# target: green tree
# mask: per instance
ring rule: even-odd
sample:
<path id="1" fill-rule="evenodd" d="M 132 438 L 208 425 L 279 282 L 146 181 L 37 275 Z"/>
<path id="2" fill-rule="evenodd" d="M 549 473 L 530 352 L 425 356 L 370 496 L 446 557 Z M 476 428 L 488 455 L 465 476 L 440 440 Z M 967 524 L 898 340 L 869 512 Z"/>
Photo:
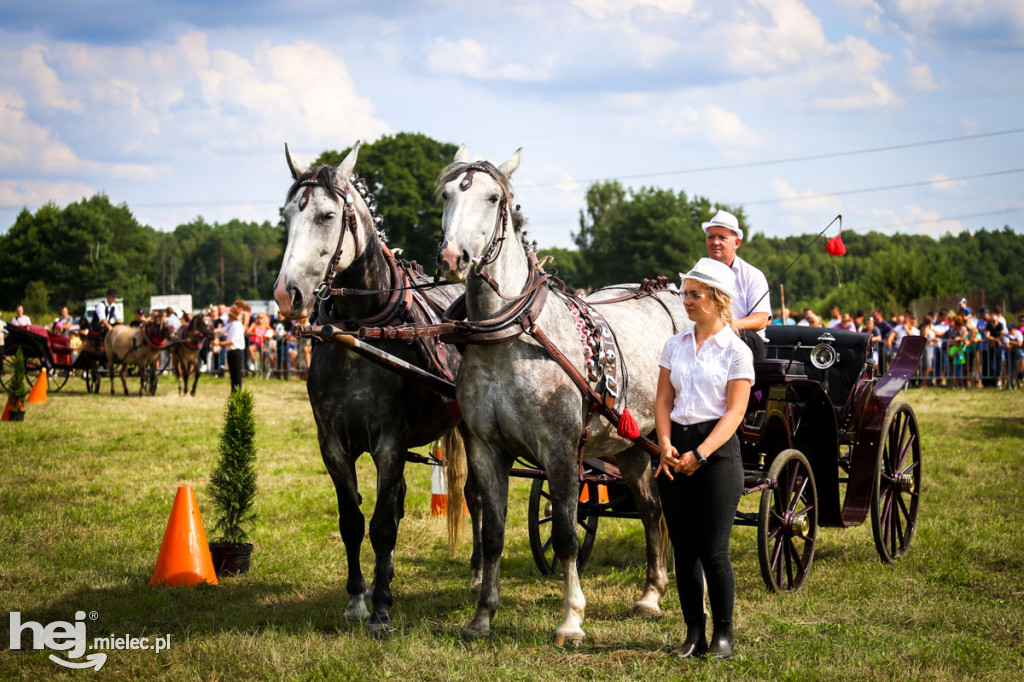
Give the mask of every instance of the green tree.
<path id="1" fill-rule="evenodd" d="M 378 209 L 384 220 L 383 225 L 391 248 L 403 248 L 405 259 L 415 259 L 428 266 L 434 262 L 438 248 L 441 226 L 441 210 L 434 198 L 433 187 L 442 169 L 451 162 L 458 148 L 455 144 L 439 142 L 423 134 L 401 132 L 361 146 L 355 172 L 363 178 L 377 199 Z M 340 151 L 326 150 L 315 160 L 314 165 L 327 164 L 337 167 L 351 148 Z"/>
<path id="2" fill-rule="evenodd" d="M 210 480 L 210 493 L 216 506 L 216 516 L 214 532 L 219 534 L 218 542 L 230 544 L 242 544 L 248 541 L 249 524 L 255 519 L 254 501 L 257 490 L 254 402 L 252 392 L 234 389 L 228 399 L 219 448 L 219 456 Z"/>
<path id="3" fill-rule="evenodd" d="M 26 286 L 23 301 L 24 308 L 30 317 L 41 319 L 51 312 L 50 307 L 49 292 L 44 282 L 37 280 L 32 280 Z"/>

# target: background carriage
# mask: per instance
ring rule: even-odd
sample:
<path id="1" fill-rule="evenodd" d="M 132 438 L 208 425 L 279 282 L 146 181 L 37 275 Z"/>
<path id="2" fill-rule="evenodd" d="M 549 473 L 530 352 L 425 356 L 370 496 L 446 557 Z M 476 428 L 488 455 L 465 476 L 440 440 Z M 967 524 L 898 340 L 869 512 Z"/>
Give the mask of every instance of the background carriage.
<path id="1" fill-rule="evenodd" d="M 737 512 L 736 525 L 756 526 L 761 575 L 769 591 L 796 590 L 803 584 L 811 568 L 820 527 L 860 526 L 870 516 L 876 549 L 883 563 L 895 561 L 908 549 L 915 531 L 921 487 L 921 455 L 917 419 L 909 404 L 894 399 L 912 375 L 925 348 L 921 337 L 906 337 L 887 374 L 875 379 L 868 335 L 822 328 L 769 326 L 768 359 L 754 364 L 756 376 L 746 417 L 740 429 L 745 478 L 744 494 L 761 493 L 758 512 Z M 576 566 L 582 570 L 593 548 L 600 517 L 636 518 L 631 496 L 621 481 L 614 463 L 585 458 L 581 467 L 581 493 L 577 517 L 580 548 Z M 512 471 L 516 475 L 534 478 L 529 503 L 529 538 L 535 562 L 543 574 L 554 574 L 559 568 L 551 546 L 551 507 L 544 472 L 524 464 Z"/>
<path id="2" fill-rule="evenodd" d="M 17 326 L 7 325 L 5 333 L 4 345 L 0 347 L 0 357 L 2 364 L 0 371 L 0 384 L 6 388 L 6 382 L 12 374 L 16 352 L 21 348 L 26 367 L 26 380 L 34 386 L 42 370 L 46 369 L 47 391 L 59 391 L 67 382 L 72 372 L 76 369 L 69 337 L 51 332 L 42 325 Z"/>

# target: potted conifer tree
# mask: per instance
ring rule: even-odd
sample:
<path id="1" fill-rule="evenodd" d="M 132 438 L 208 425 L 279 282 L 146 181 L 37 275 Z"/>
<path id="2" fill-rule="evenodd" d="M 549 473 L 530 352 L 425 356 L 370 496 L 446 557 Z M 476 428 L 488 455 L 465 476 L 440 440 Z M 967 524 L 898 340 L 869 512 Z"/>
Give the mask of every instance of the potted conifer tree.
<path id="1" fill-rule="evenodd" d="M 22 350 L 20 347 L 16 352 L 11 367 L 11 377 L 6 383 L 6 390 L 9 421 L 16 422 L 23 421 L 25 413 L 23 401 L 28 396 L 30 389 L 26 380 L 26 366 Z"/>
<path id="2" fill-rule="evenodd" d="M 212 534 L 217 540 L 209 544 L 215 570 L 218 575 L 233 575 L 248 572 L 253 546 L 248 540 L 250 524 L 255 519 L 254 500 L 257 490 L 254 407 L 253 395 L 250 391 L 234 390 L 228 399 L 224 424 L 219 447 L 219 457 L 211 477 L 209 487 L 216 509 L 216 521 Z"/>

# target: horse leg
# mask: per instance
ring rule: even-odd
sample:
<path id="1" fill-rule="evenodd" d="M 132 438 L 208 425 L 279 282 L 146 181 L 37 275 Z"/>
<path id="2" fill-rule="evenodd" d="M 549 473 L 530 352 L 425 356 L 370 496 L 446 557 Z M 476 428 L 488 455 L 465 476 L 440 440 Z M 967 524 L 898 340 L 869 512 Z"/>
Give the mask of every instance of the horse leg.
<path id="1" fill-rule="evenodd" d="M 349 602 L 344 613 L 344 619 L 352 621 L 365 620 L 369 615 L 364 602 L 365 583 L 360 564 L 360 554 L 361 544 L 365 534 L 365 519 L 360 509 L 361 499 L 359 492 L 354 460 L 343 450 L 334 433 L 326 434 L 321 429 L 320 442 L 322 457 L 334 484 L 337 499 L 339 531 L 345 547 L 348 567 L 346 590 L 349 596 Z"/>
<path id="2" fill-rule="evenodd" d="M 370 540 L 376 558 L 373 585 L 372 609 L 366 624 L 367 631 L 377 637 L 387 637 L 392 631 L 389 610 L 393 603 L 391 584 L 394 574 L 394 553 L 400 520 L 404 517 L 404 503 L 406 491 L 406 483 L 404 477 L 405 451 L 393 444 L 378 448 L 376 460 L 377 470 L 377 488 L 378 494 L 373 515 L 370 522 Z"/>
<path id="3" fill-rule="evenodd" d="M 122 382 L 123 390 L 125 396 L 129 395 L 129 391 L 127 387 L 126 377 L 128 365 L 127 362 L 122 362 L 120 377 Z M 112 380 L 112 394 L 113 392 L 113 378 Z"/>
<path id="4" fill-rule="evenodd" d="M 479 514 L 481 530 L 480 537 L 481 559 L 481 581 L 476 611 L 462 631 L 462 638 L 469 640 L 490 636 L 490 621 L 497 609 L 498 601 L 499 564 L 504 542 L 509 480 L 510 461 L 505 460 L 487 444 L 471 434 L 467 439 L 468 475 L 476 479 L 475 485 L 481 500 Z"/>
<path id="5" fill-rule="evenodd" d="M 196 388 L 200 374 L 198 364 L 198 360 L 194 366 L 190 365 L 190 371 L 193 376 L 193 381 L 191 390 L 189 394 L 193 397 L 195 396 Z M 186 376 L 186 389 L 187 387 L 187 374 Z"/>
<path id="6" fill-rule="evenodd" d="M 560 457 L 556 454 L 552 459 L 548 468 L 548 478 L 552 504 L 552 540 L 554 552 L 563 568 L 564 588 L 564 613 L 562 622 L 553 634 L 554 643 L 559 647 L 568 644 L 579 645 L 584 640 L 585 634 L 581 626 L 585 616 L 585 598 L 581 588 L 576 562 L 579 549 L 577 534 L 577 523 L 579 488 L 580 484 L 574 448 L 566 448 Z"/>
<path id="7" fill-rule="evenodd" d="M 472 549 L 470 565 L 471 571 L 471 579 L 470 588 L 472 593 L 479 594 L 481 589 L 482 577 L 482 557 L 481 540 L 482 532 L 481 528 L 482 522 L 481 512 L 483 504 L 482 498 L 475 480 L 473 476 L 467 476 L 464 488 L 464 497 L 469 511 L 472 530 Z"/>
<path id="8" fill-rule="evenodd" d="M 172 364 L 176 375 L 176 383 L 179 397 L 183 395 L 188 391 L 188 381 L 187 374 L 184 373 L 184 368 L 178 357 L 175 355 L 172 360 Z M 184 388 L 182 385 L 182 380 L 184 374 L 184 376 Z"/>
<path id="9" fill-rule="evenodd" d="M 150 383 L 148 384 L 150 396 L 154 396 L 156 393 L 158 382 L 160 363 L 160 355 L 158 354 L 153 358 L 149 364 L 149 371 Z"/>
<path id="10" fill-rule="evenodd" d="M 618 454 L 616 459 L 625 483 L 631 492 L 644 527 L 646 543 L 647 573 L 642 595 L 632 608 L 634 612 L 643 616 L 660 616 L 659 600 L 666 593 L 669 583 L 666 561 L 668 546 L 667 533 L 662 521 L 662 510 L 651 468 L 650 455 L 638 448 L 633 448 L 625 452 Z"/>

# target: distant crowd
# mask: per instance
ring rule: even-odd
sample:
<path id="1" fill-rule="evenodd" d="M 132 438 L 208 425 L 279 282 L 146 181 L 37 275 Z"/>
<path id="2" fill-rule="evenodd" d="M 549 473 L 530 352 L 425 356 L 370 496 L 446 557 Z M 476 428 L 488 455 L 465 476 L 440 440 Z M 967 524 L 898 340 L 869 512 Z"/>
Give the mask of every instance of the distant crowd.
<path id="1" fill-rule="evenodd" d="M 909 310 L 885 316 L 881 310 L 844 312 L 837 306 L 831 307 L 827 320 L 807 307 L 799 315 L 785 308 L 776 311 L 771 324 L 811 326 L 870 334 L 872 359 L 879 374 L 885 373 L 904 336 L 924 336 L 929 342 L 915 381 L 920 386 L 1021 388 L 1024 383 L 1024 312 L 1018 315 L 1016 322 L 1008 322 L 999 306 L 973 311 L 962 298 L 956 310 L 931 311 L 921 319 Z M 308 319 L 289 320 L 277 313 L 273 316 L 263 311 L 253 314 L 250 304 L 238 299 L 234 303 L 245 331 L 245 373 L 250 376 L 287 378 L 292 372 L 304 376 L 310 362 L 311 348 L 309 339 L 296 337 L 291 331 L 298 325 L 309 325 Z M 88 328 L 88 319 L 74 320 L 65 305 L 48 329 L 53 333 L 69 336 L 73 352 L 82 345 L 77 331 Z M 206 345 L 201 352 L 201 371 L 223 376 L 226 369 L 226 348 Z M 200 313 L 212 318 L 216 335 L 227 324 L 229 305 L 213 303 Z M 174 331 L 191 321 L 193 312 L 168 308 L 160 312 Z M 32 325 L 20 304 L 8 324 L 16 326 Z M 140 308 L 128 324 L 138 327 L 152 313 Z"/>
<path id="2" fill-rule="evenodd" d="M 1019 314 L 1016 323 L 1008 323 L 999 306 L 972 311 L 966 299 L 961 299 L 955 311 L 945 309 L 927 313 L 921 320 L 910 309 L 886 317 L 879 308 L 869 312 L 843 313 L 838 306 L 831 307 L 828 321 L 806 307 L 801 315 L 792 315 L 788 309 L 778 310 L 771 324 L 800 325 L 866 333 L 871 335 L 871 352 L 878 374 L 884 373 L 905 336 L 924 336 L 928 341 L 915 382 L 920 386 L 1021 388 L 1024 378 L 1024 313 Z"/>
<path id="3" fill-rule="evenodd" d="M 154 311 L 147 311 L 141 308 L 135 310 L 134 318 L 126 323 L 137 328 L 154 314 L 163 317 L 173 332 L 188 324 L 196 314 L 209 316 L 213 322 L 215 337 L 220 338 L 222 329 L 229 321 L 229 308 L 235 308 L 245 331 L 245 371 L 246 376 L 288 378 L 292 372 L 304 377 L 310 362 L 311 350 L 309 339 L 296 337 L 292 332 L 295 327 L 309 324 L 308 318 L 291 321 L 277 313 L 273 316 L 263 311 L 253 314 L 251 305 L 240 299 L 230 306 L 226 304 L 213 304 L 196 313 L 171 307 Z M 72 351 L 75 355 L 84 343 L 79 332 L 86 332 L 98 326 L 96 316 L 93 323 L 85 317 L 75 321 L 65 305 L 50 325 L 44 325 L 49 332 L 69 337 Z M 227 370 L 226 347 L 206 343 L 200 351 L 200 371 L 223 376 Z M 13 316 L 6 324 L 13 326 L 33 326 L 31 318 L 25 313 L 22 305 L 18 305 Z M 111 318 L 120 321 L 125 321 L 119 303 L 111 306 Z M 0 335 L 5 324 L 0 321 Z"/>

